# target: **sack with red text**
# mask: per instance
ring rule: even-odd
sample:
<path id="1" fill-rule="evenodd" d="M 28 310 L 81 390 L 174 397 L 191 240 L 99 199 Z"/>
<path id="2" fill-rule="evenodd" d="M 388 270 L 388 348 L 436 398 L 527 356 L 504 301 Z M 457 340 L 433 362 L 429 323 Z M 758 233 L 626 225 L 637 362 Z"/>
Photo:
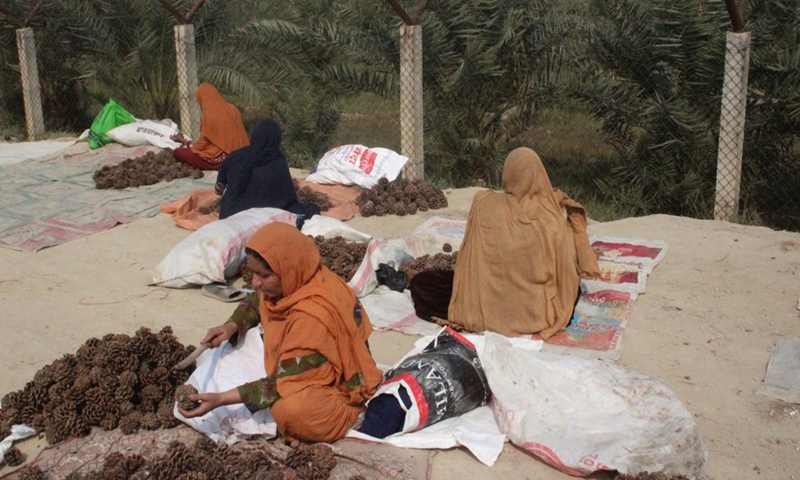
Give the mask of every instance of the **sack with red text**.
<path id="1" fill-rule="evenodd" d="M 402 432 L 412 432 L 446 419 L 461 415 L 481 406 L 486 405 L 491 395 L 486 376 L 473 344 L 461 335 L 448 327 L 443 330 L 418 353 L 407 356 L 385 374 L 384 381 L 373 397 L 383 394 L 391 394 L 398 398 L 399 403 L 406 413 Z M 402 401 L 399 392 L 400 388 L 405 388 L 411 401 L 409 407 Z"/>
<path id="2" fill-rule="evenodd" d="M 307 181 L 320 184 L 329 184 L 356 185 L 366 188 L 370 188 L 377 184 L 379 179 L 384 177 L 391 181 L 395 180 L 402 170 L 408 158 L 391 150 L 383 148 L 370 148 L 363 145 L 351 144 L 332 149 L 325 153 L 318 163 L 307 177 Z"/>

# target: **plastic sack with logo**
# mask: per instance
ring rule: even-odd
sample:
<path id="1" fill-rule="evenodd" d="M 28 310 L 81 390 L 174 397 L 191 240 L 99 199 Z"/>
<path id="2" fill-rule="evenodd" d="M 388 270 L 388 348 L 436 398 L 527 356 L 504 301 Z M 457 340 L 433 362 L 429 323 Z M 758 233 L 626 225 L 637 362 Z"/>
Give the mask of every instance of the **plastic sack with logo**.
<path id="1" fill-rule="evenodd" d="M 448 327 L 444 329 L 418 353 L 406 357 L 385 374 L 384 381 L 368 403 L 364 421 L 360 431 L 378 438 L 401 432 L 412 432 L 449 418 L 459 416 L 487 404 L 491 396 L 488 382 L 474 345 L 464 337 Z M 378 423 L 392 423 L 393 427 L 388 429 Z M 372 415 L 381 421 L 373 423 Z"/>

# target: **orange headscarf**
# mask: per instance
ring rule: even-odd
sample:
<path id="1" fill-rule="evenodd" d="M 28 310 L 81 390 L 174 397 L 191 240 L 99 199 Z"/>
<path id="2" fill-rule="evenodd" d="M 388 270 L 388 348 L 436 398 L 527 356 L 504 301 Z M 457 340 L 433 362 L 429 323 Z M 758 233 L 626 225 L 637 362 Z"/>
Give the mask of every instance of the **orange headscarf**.
<path id="1" fill-rule="evenodd" d="M 262 323 L 265 327 L 265 365 L 267 374 L 272 376 L 277 369 L 279 360 L 268 350 L 279 351 L 284 337 L 291 334 L 300 335 L 305 333 L 291 330 L 293 317 L 301 315 L 313 317 L 324 325 L 329 338 L 306 338 L 302 341 L 310 349 L 331 340 L 336 344 L 335 352 L 339 358 L 329 353 L 328 360 L 339 375 L 338 384 L 356 378 L 361 379 L 356 386 L 351 385 L 347 390 L 352 404 L 363 404 L 374 392 L 382 378 L 382 373 L 377 367 L 368 349 L 366 342 L 372 331 L 371 323 L 365 311 L 361 311 L 360 319 L 356 319 L 354 310 L 357 300 L 351 288 L 339 277 L 322 264 L 320 255 L 313 239 L 303 234 L 293 226 L 281 223 L 270 223 L 258 230 L 248 242 L 247 246 L 260 254 L 269 264 L 273 272 L 280 278 L 284 297 L 274 302 L 269 301 L 261 295 L 260 302 Z M 267 338 L 265 321 L 271 324 L 269 330 L 275 337 Z"/>
<path id="2" fill-rule="evenodd" d="M 530 148 L 517 148 L 508 155 L 503 170 L 504 192 L 481 192 L 475 196 L 455 268 L 453 293 L 447 319 L 475 332 L 494 331 L 508 336 L 537 333 L 546 339 L 565 327 L 570 320 L 579 290 L 580 274 L 599 275 L 596 257 L 589 244 L 584 209 L 562 192 L 554 190 L 539 156 Z"/>
<path id="3" fill-rule="evenodd" d="M 195 96 L 202 112 L 199 138 L 194 142 L 193 150 L 205 158 L 213 159 L 223 153 L 228 154 L 249 144 L 249 139 L 239 109 L 234 105 L 226 101 L 215 87 L 207 83 L 202 83 L 196 89 Z"/>

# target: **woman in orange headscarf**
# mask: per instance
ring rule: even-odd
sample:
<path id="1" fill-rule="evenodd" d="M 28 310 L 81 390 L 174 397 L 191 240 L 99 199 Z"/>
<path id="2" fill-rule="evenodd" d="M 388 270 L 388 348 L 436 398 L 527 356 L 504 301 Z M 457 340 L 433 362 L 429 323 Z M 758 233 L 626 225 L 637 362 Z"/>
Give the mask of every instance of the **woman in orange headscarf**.
<path id="1" fill-rule="evenodd" d="M 189 164 L 202 170 L 218 170 L 228 154 L 238 149 L 249 145 L 249 139 L 238 108 L 225 100 L 213 85 L 206 83 L 202 83 L 196 89 L 195 96 L 202 113 L 199 138 L 192 143 L 181 133 L 171 136 L 172 140 L 186 145 L 174 150 L 174 157 L 178 160 Z"/>
<path id="2" fill-rule="evenodd" d="M 517 148 L 508 155 L 503 168 L 503 192 L 486 191 L 476 194 L 472 204 L 463 241 L 457 257 L 454 273 L 440 272 L 426 272 L 413 278 L 410 290 L 419 316 L 438 316 L 471 332 L 493 331 L 510 336 L 539 333 L 545 339 L 564 329 L 569 323 L 578 297 L 580 278 L 598 278 L 600 274 L 595 253 L 591 248 L 586 230 L 587 222 L 584 208 L 561 191 L 553 188 L 540 157 L 531 148 Z"/>
<path id="3" fill-rule="evenodd" d="M 192 411 L 179 410 L 187 418 L 202 415 L 219 406 L 243 402 L 252 412 L 269 407 L 281 435 L 288 441 L 331 442 L 343 437 L 356 421 L 366 402 L 375 391 L 383 376 L 370 354 L 367 341 L 372 329 L 370 320 L 348 285 L 322 264 L 315 242 L 292 226 L 281 223 L 272 223 L 262 227 L 247 243 L 247 265 L 253 273 L 252 284 L 256 291 L 244 300 L 225 324 L 210 329 L 201 343 L 214 347 L 229 339 L 233 342 L 241 338 L 248 329 L 260 324 L 264 333 L 264 360 L 267 377 L 225 392 L 191 395 L 190 400 L 202 402 Z"/>

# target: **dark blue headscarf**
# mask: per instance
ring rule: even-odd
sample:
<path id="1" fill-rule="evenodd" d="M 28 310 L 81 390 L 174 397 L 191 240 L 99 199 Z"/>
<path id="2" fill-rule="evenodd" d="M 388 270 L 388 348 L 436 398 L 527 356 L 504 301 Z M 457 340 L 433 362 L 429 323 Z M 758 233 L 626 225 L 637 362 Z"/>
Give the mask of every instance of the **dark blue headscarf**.
<path id="1" fill-rule="evenodd" d="M 245 209 L 269 207 L 290 210 L 297 204 L 296 192 L 286 159 L 280 149 L 281 135 L 281 127 L 272 119 L 264 119 L 255 126 L 251 135 L 250 145 L 232 152 L 223 163 L 218 173 L 216 191 L 223 195 L 220 207 L 220 219 L 226 218 Z"/>

